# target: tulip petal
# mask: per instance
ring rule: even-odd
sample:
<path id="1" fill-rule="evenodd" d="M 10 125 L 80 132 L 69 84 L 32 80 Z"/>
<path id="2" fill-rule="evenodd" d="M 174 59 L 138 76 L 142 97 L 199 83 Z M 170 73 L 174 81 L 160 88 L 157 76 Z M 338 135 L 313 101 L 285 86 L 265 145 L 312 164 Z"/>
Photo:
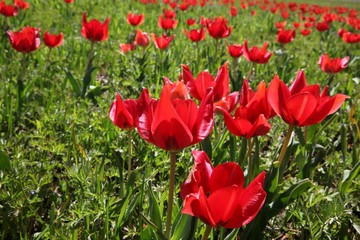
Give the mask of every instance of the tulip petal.
<path id="1" fill-rule="evenodd" d="M 292 95 L 300 92 L 303 88 L 307 86 L 305 74 L 303 70 L 300 70 L 297 75 L 296 78 L 292 84 L 289 88 Z"/>
<path id="2" fill-rule="evenodd" d="M 228 187 L 235 185 L 242 189 L 244 184 L 244 175 L 242 170 L 240 166 L 237 164 L 233 162 L 230 162 L 219 165 L 213 169 L 209 182 L 209 187 L 211 194 L 215 192 L 216 190 Z"/>
<path id="3" fill-rule="evenodd" d="M 209 90 L 208 92 L 201 102 L 197 116 L 197 118 L 196 123 L 191 131 L 194 137 L 193 144 L 195 144 L 204 139 L 209 135 L 212 129 L 214 124 L 213 113 L 213 94 L 212 90 Z"/>
<path id="4" fill-rule="evenodd" d="M 248 133 L 247 132 L 246 138 L 249 139 L 249 138 L 261 135 L 265 135 L 269 132 L 271 127 L 267 120 L 262 113 L 261 115 L 259 115 L 257 119 Z"/>
<path id="5" fill-rule="evenodd" d="M 287 102 L 287 106 L 290 113 L 294 120 L 294 124 L 301 126 L 302 123 L 312 114 L 315 109 L 317 105 L 317 101 L 315 97 L 310 93 L 306 92 L 301 92 L 290 97 Z"/>
<path id="6" fill-rule="evenodd" d="M 242 217 L 243 225 L 245 225 L 252 221 L 260 210 L 264 203 L 265 202 L 266 194 L 263 187 L 265 178 L 265 172 L 262 172 L 241 192 L 239 201 L 242 208 L 242 212 L 241 217 Z"/>

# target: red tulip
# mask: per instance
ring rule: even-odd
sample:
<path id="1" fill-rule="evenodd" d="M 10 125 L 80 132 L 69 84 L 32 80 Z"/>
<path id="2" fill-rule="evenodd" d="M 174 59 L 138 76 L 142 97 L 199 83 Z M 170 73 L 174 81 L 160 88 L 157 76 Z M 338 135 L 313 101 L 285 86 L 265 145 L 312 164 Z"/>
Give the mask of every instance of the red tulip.
<path id="1" fill-rule="evenodd" d="M 2 0 L 0 3 L 0 14 L 4 15 L 6 17 L 13 17 L 17 15 L 18 13 L 18 9 L 19 7 L 15 5 L 10 5 L 12 4 L 6 5 L 4 1 L 5 0 Z"/>
<path id="2" fill-rule="evenodd" d="M 302 25 L 298 22 L 293 22 L 294 29 L 295 27 L 296 29 L 300 27 Z"/>
<path id="3" fill-rule="evenodd" d="M 184 100 L 180 99 L 176 99 L 176 101 L 172 101 L 171 96 L 171 86 L 165 83 L 159 100 L 150 99 L 150 96 L 146 92 L 142 94 L 138 101 L 138 108 L 142 110 L 139 114 L 139 120 L 137 126 L 138 131 L 143 139 L 165 150 L 172 151 L 177 151 L 189 146 L 196 144 L 206 138 L 211 131 L 214 123 L 213 116 L 213 95 L 211 91 L 209 91 L 202 101 L 200 107 L 198 108 L 193 100 L 188 99 Z"/>
<path id="4" fill-rule="evenodd" d="M 40 44 L 40 42 L 39 29 L 26 26 L 26 27 L 17 32 L 7 31 L 9 38 L 13 48 L 18 51 L 24 53 L 28 53 L 34 51 L 39 48 Z"/>
<path id="5" fill-rule="evenodd" d="M 167 49 L 169 45 L 174 38 L 175 36 L 173 35 L 168 37 L 165 32 L 163 35 L 158 37 L 154 34 L 152 34 L 152 38 L 154 43 L 156 47 L 157 48 L 161 50 L 166 49 Z"/>
<path id="6" fill-rule="evenodd" d="M 182 11 L 186 11 L 188 9 L 189 5 L 185 2 L 184 2 L 179 5 L 179 9 Z"/>
<path id="7" fill-rule="evenodd" d="M 174 19 L 176 16 L 176 12 L 170 9 L 166 9 L 163 11 L 165 18 L 169 18 Z"/>
<path id="8" fill-rule="evenodd" d="M 111 18 L 107 18 L 104 23 L 102 23 L 96 19 L 92 19 L 89 23 L 87 20 L 86 13 L 83 13 L 83 16 L 81 33 L 83 37 L 93 42 L 97 42 L 104 41 L 108 39 L 108 26 L 110 19 Z"/>
<path id="9" fill-rule="evenodd" d="M 185 30 L 183 30 L 184 34 L 193 42 L 198 42 L 204 40 L 205 36 L 205 33 L 203 28 L 202 28 L 199 30 L 193 29 L 188 32 Z"/>
<path id="10" fill-rule="evenodd" d="M 61 33 L 57 34 L 59 35 L 54 34 L 50 34 L 47 30 L 44 35 L 44 41 L 45 45 L 51 48 L 54 48 L 62 45 L 63 43 L 63 34 Z"/>
<path id="11" fill-rule="evenodd" d="M 285 27 L 287 23 L 287 21 L 282 21 L 284 22 L 276 22 L 275 25 L 276 28 L 279 29 L 285 28 Z"/>
<path id="12" fill-rule="evenodd" d="M 248 43 L 245 39 L 243 47 L 243 54 L 246 59 L 250 62 L 261 64 L 264 64 L 268 62 L 272 54 L 272 53 L 267 51 L 266 49 L 268 45 L 268 42 L 265 42 L 260 50 L 257 46 L 252 47 L 249 51 L 248 47 Z"/>
<path id="13" fill-rule="evenodd" d="M 120 47 L 120 51 L 124 54 L 128 53 L 127 52 L 135 50 L 136 46 L 135 43 L 130 43 L 122 44 L 121 42 Z"/>
<path id="14" fill-rule="evenodd" d="M 197 21 L 191 18 L 190 18 L 188 19 L 187 20 L 187 25 L 190 26 L 195 24 L 196 22 Z"/>
<path id="15" fill-rule="evenodd" d="M 310 35 L 311 31 L 312 33 L 311 29 L 301 29 L 300 32 L 303 36 L 307 36 Z"/>
<path id="16" fill-rule="evenodd" d="M 176 19 L 168 18 L 164 18 L 163 15 L 160 15 L 158 21 L 158 26 L 163 29 L 166 30 L 175 29 L 177 25 L 178 21 Z"/>
<path id="17" fill-rule="evenodd" d="M 178 100 L 183 100 L 190 99 L 189 93 L 187 88 L 183 81 L 180 80 L 174 83 L 170 81 L 167 77 L 164 77 L 163 82 L 164 80 L 164 85 L 168 84 L 170 88 L 171 96 L 171 101 L 174 102 Z"/>
<path id="18" fill-rule="evenodd" d="M 319 64 L 322 71 L 328 73 L 334 74 L 339 72 L 346 68 L 348 64 L 349 58 L 348 56 L 341 59 L 342 58 L 336 58 L 330 59 L 330 58 L 326 53 L 325 55 L 321 55 L 318 64 Z"/>
<path id="19" fill-rule="evenodd" d="M 244 189 L 244 175 L 242 169 L 237 163 L 231 162 L 221 164 L 210 171 L 211 166 L 199 158 L 205 158 L 203 152 L 193 154 L 196 156 L 196 162 L 200 162 L 200 164 L 195 163 L 195 170 L 191 172 L 188 179 L 196 181 L 200 185 L 188 190 L 196 190 L 197 187 L 199 191 L 191 193 L 186 196 L 182 213 L 197 217 L 206 224 L 216 228 L 220 227 L 229 228 L 238 228 L 251 222 L 255 217 L 265 202 L 266 194 L 264 187 L 265 172 L 261 173 Z"/>
<path id="20" fill-rule="evenodd" d="M 144 20 L 144 16 L 143 12 L 142 14 L 134 14 L 130 12 L 129 12 L 127 16 L 127 23 L 133 26 L 138 26 L 142 24 Z"/>
<path id="21" fill-rule="evenodd" d="M 227 19 L 226 19 L 222 17 L 217 17 L 216 19 L 212 20 L 209 21 L 206 27 L 208 27 L 207 28 L 209 35 L 216 39 L 224 38 L 228 37 L 231 33 L 232 29 L 232 27 L 227 25 Z"/>
<path id="22" fill-rule="evenodd" d="M 283 81 L 282 82 L 276 74 L 270 84 L 268 90 L 268 101 L 278 116 L 279 115 L 287 124 L 298 126 L 307 126 L 319 123 L 327 116 L 335 112 L 349 96 L 338 94 L 332 97 L 328 96 L 328 87 L 325 88 L 321 94 L 320 91 L 320 84 L 307 85 L 304 72 L 300 70 L 293 84 L 288 88 Z"/>
<path id="23" fill-rule="evenodd" d="M 238 11 L 236 7 L 234 6 L 233 5 L 230 9 L 230 15 L 234 17 L 238 14 Z"/>
<path id="24" fill-rule="evenodd" d="M 351 43 L 355 43 L 360 42 L 360 34 L 352 33 L 348 31 L 344 30 L 346 29 L 341 28 L 340 30 L 339 28 L 338 35 L 341 37 L 344 42 Z"/>
<path id="25" fill-rule="evenodd" d="M 140 31 L 142 30 L 137 30 L 135 40 L 136 45 L 140 46 L 141 47 L 146 47 L 148 46 L 150 42 L 150 38 L 148 33 L 144 32 Z"/>
<path id="26" fill-rule="evenodd" d="M 24 10 L 29 8 L 30 4 L 29 3 L 24 1 L 25 0 L 14 0 L 14 5 L 20 8 L 20 9 L 24 9 Z"/>
<path id="27" fill-rule="evenodd" d="M 330 24 L 329 26 L 328 22 L 318 22 L 315 26 L 318 31 L 322 32 L 328 30 L 330 28 Z"/>
<path id="28" fill-rule="evenodd" d="M 286 44 L 292 42 L 294 39 L 296 35 L 296 33 L 295 29 L 291 30 L 289 29 L 287 30 L 283 29 L 279 29 L 278 32 L 277 37 L 277 41 L 282 44 Z"/>
<path id="29" fill-rule="evenodd" d="M 76 0 L 63 0 L 67 3 L 72 3 Z"/>
<path id="30" fill-rule="evenodd" d="M 235 58 L 239 58 L 243 53 L 243 46 L 237 44 L 233 44 L 231 45 L 227 45 L 228 52 L 231 57 Z"/>
<path id="31" fill-rule="evenodd" d="M 208 90 L 213 87 L 214 102 L 220 101 L 222 99 L 227 96 L 230 90 L 229 85 L 228 64 L 227 61 L 224 65 L 219 68 L 217 75 L 215 78 L 208 72 L 204 71 L 199 74 L 195 80 L 191 71 L 188 66 L 184 64 L 182 65 L 183 75 L 183 79 L 190 92 L 191 96 L 200 101 L 202 101 L 207 95 Z"/>
<path id="32" fill-rule="evenodd" d="M 122 99 L 120 95 L 121 94 L 116 94 L 116 99 L 112 104 L 108 112 L 108 115 L 112 122 L 118 127 L 125 130 L 129 129 L 133 129 L 136 125 L 137 117 L 137 101 L 133 99 L 128 99 L 124 101 Z"/>

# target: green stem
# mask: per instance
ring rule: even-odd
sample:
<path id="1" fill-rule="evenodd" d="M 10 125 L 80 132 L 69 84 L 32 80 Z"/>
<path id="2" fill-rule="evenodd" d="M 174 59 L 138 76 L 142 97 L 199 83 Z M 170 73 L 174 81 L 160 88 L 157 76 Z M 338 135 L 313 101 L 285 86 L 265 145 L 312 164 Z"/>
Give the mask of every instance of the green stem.
<path id="1" fill-rule="evenodd" d="M 128 130 L 128 178 L 130 178 L 130 176 L 132 169 L 132 130 Z"/>
<path id="2" fill-rule="evenodd" d="M 294 126 L 293 125 L 289 125 L 289 126 L 286 137 L 285 137 L 282 147 L 279 157 L 277 161 L 279 165 L 280 167 L 281 165 L 281 164 L 285 155 L 288 145 L 289 142 L 291 138 Z"/>
<path id="3" fill-rule="evenodd" d="M 327 84 L 330 88 L 332 81 L 333 83 L 334 77 L 335 79 L 335 74 L 329 74 L 328 83 Z"/>
<path id="4" fill-rule="evenodd" d="M 168 240 L 170 236 L 171 221 L 172 219 L 173 197 L 174 195 L 175 175 L 176 157 L 176 152 L 172 151 L 170 153 L 170 171 L 169 190 L 168 203 L 167 210 L 167 214 L 166 229 L 165 236 Z"/>
<path id="5" fill-rule="evenodd" d="M 212 226 L 208 225 L 207 225 L 203 236 L 202 239 L 203 240 L 207 240 L 211 232 L 212 228 Z"/>
<path id="6" fill-rule="evenodd" d="M 253 173 L 254 169 L 252 156 L 252 150 L 254 141 L 253 139 L 249 139 L 248 142 L 248 175 L 247 179 L 249 184 L 252 181 L 253 177 Z"/>
<path id="7" fill-rule="evenodd" d="M 92 66 L 90 66 L 92 62 L 93 54 L 94 50 L 95 42 L 91 42 L 91 47 L 89 51 L 86 67 L 85 72 L 85 76 L 87 75 L 88 71 L 90 71 L 91 67 Z M 82 93 L 82 97 L 85 97 L 87 89 L 90 84 L 90 81 L 85 81 L 86 77 L 85 78 L 84 76 L 83 84 Z"/>
<path id="8" fill-rule="evenodd" d="M 18 79 L 17 80 L 17 108 L 16 123 L 17 125 L 19 118 L 20 120 L 21 111 L 23 103 L 22 95 L 24 90 L 24 77 L 26 69 L 26 54 L 23 54 L 23 57 L 21 61 L 21 68 Z"/>

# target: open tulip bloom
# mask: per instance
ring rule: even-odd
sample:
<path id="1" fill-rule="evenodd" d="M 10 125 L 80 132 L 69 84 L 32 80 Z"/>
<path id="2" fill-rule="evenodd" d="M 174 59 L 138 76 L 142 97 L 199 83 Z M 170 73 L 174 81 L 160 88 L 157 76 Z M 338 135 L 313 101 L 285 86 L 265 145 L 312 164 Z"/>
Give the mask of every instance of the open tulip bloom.
<path id="1" fill-rule="evenodd" d="M 265 172 L 262 172 L 244 189 L 244 175 L 242 169 L 237 163 L 229 162 L 221 164 L 213 168 L 205 152 L 199 151 L 192 151 L 195 158 L 194 166 L 185 182 L 181 185 L 181 194 L 185 201 L 182 213 L 197 217 L 206 224 L 212 227 L 238 228 L 251 222 L 256 216 L 265 202 L 266 194 L 264 187 Z"/>
<path id="2" fill-rule="evenodd" d="M 161 50 L 167 49 L 171 42 L 174 38 L 175 37 L 174 35 L 170 36 L 167 36 L 165 32 L 164 34 L 158 37 L 154 34 L 151 35 L 154 43 L 156 47 L 157 48 Z"/>
<path id="3" fill-rule="evenodd" d="M 45 45 L 49 47 L 50 48 L 54 48 L 62 45 L 63 43 L 63 34 L 61 33 L 57 34 L 59 35 L 54 34 L 50 34 L 47 30 L 44 35 L 44 41 Z"/>
<path id="4" fill-rule="evenodd" d="M 133 26 L 140 26 L 144 21 L 144 16 L 143 12 L 142 14 L 137 14 L 129 12 L 127 16 L 127 23 Z"/>
<path id="5" fill-rule="evenodd" d="M 13 32 L 9 30 L 7 33 L 12 46 L 14 49 L 22 53 L 28 53 L 34 51 L 38 49 L 40 45 L 40 42 L 39 29 L 28 26 L 24 28 L 17 32 Z"/>
<path id="6" fill-rule="evenodd" d="M 263 64 L 267 63 L 272 55 L 272 53 L 267 51 L 268 42 L 265 42 L 260 50 L 257 46 L 253 46 L 249 51 L 248 47 L 248 43 L 245 39 L 243 46 L 243 56 L 250 62 L 251 62 L 259 64 Z"/>
<path id="7" fill-rule="evenodd" d="M 348 65 L 349 58 L 348 56 L 341 59 L 342 58 L 336 58 L 330 59 L 330 58 L 327 53 L 323 55 L 321 55 L 318 64 L 319 64 L 322 71 L 327 73 L 334 74 L 339 72 L 346 68 Z"/>
<path id="8" fill-rule="evenodd" d="M 86 13 L 83 13 L 82 27 L 81 32 L 82 36 L 92 42 L 97 42 L 104 41 L 108 39 L 108 26 L 110 19 L 111 18 L 107 18 L 104 23 L 102 23 L 96 19 L 92 19 L 91 21 L 87 22 L 87 18 Z"/>
<path id="9" fill-rule="evenodd" d="M 332 97 L 328 96 L 328 86 L 320 93 L 320 84 L 308 85 L 307 86 L 305 73 L 300 69 L 295 80 L 290 87 L 287 87 L 283 81 L 276 75 L 275 76 L 270 83 L 268 90 L 268 101 L 274 110 L 284 121 L 290 125 L 301 127 L 316 124 L 322 121 L 329 115 L 337 111 L 345 100 L 350 97 L 343 94 L 337 94 Z"/>

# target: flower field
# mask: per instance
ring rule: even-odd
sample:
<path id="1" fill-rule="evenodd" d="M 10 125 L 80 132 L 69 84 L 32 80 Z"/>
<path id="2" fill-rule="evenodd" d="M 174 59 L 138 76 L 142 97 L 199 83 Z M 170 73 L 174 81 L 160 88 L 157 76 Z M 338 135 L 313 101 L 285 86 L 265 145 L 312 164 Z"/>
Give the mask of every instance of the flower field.
<path id="1" fill-rule="evenodd" d="M 355 1 L 312 1 L 234 0 L 62 0 L 55 1 L 35 0 L 0 0 L 0 82 L 0 239 L 307 239 L 360 239 L 360 4 Z"/>

